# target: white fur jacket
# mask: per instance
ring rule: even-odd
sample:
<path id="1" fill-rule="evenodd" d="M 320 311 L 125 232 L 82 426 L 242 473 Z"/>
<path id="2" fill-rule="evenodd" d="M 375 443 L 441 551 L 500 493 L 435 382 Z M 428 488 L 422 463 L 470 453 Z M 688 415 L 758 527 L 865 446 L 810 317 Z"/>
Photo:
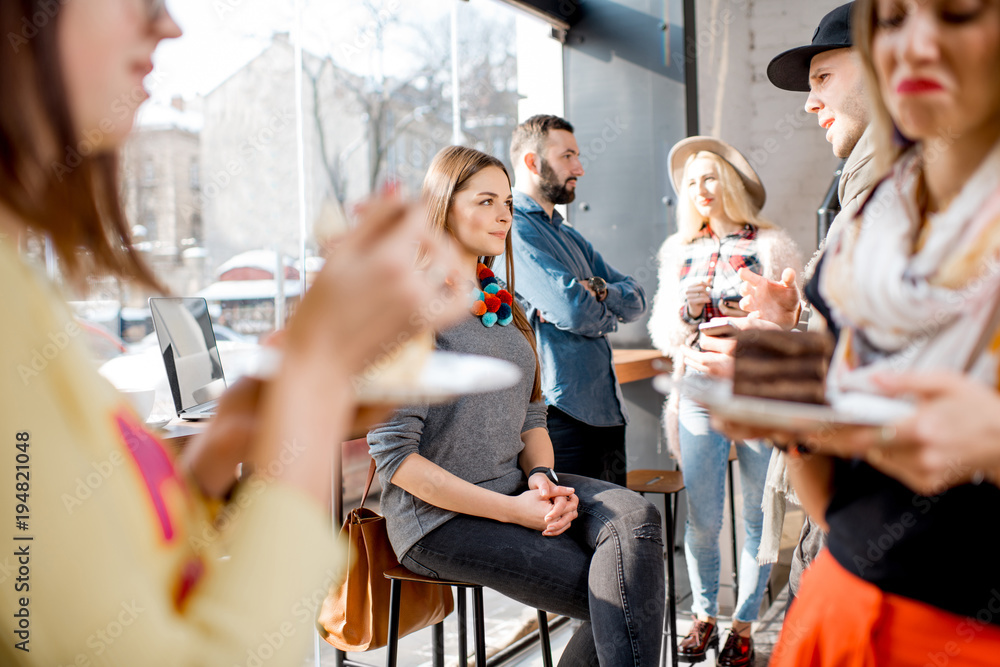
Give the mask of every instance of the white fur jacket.
<path id="1" fill-rule="evenodd" d="M 684 371 L 684 358 L 680 350 L 683 346 L 692 344 L 697 336 L 697 325 L 684 322 L 679 315 L 683 300 L 680 288 L 680 272 L 686 253 L 686 245 L 677 233 L 666 239 L 658 252 L 659 282 L 648 326 L 654 347 L 673 358 L 674 378 L 682 378 Z M 802 276 L 802 258 L 799 249 L 786 232 L 773 228 L 760 228 L 756 236 L 757 252 L 765 277 L 777 281 L 786 267 L 794 268 L 797 276 Z M 663 415 L 664 428 L 671 455 L 680 463 L 678 420 L 679 397 L 676 391 L 667 398 Z"/>

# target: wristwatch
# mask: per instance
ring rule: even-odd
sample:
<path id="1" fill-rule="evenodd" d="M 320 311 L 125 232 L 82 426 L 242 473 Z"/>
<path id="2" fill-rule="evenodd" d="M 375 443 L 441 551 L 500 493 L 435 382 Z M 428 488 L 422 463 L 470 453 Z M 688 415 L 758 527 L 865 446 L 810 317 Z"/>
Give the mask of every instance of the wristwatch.
<path id="1" fill-rule="evenodd" d="M 535 474 L 540 472 L 544 474 L 551 482 L 555 484 L 559 484 L 558 478 L 555 472 L 552 468 L 541 466 L 533 468 L 528 474 L 527 477 L 529 478 Z"/>
<path id="2" fill-rule="evenodd" d="M 603 278 L 595 276 L 588 279 L 589 287 L 595 292 L 597 300 L 601 302 L 607 297 L 607 283 Z"/>

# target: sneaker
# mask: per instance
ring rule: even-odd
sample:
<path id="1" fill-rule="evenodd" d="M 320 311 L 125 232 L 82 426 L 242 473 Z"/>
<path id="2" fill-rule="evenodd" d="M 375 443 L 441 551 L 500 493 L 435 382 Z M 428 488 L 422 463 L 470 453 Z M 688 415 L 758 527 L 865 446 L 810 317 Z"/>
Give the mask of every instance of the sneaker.
<path id="1" fill-rule="evenodd" d="M 708 648 L 718 649 L 719 639 L 716 624 L 712 622 L 704 621 L 695 618 L 690 631 L 681 641 L 678 647 L 678 660 L 682 662 L 693 663 L 703 662 L 705 655 Z"/>
<path id="2" fill-rule="evenodd" d="M 734 632 L 730 632 L 723 649 L 718 656 L 717 667 L 750 667 L 754 664 L 755 654 L 751 637 L 743 637 Z"/>

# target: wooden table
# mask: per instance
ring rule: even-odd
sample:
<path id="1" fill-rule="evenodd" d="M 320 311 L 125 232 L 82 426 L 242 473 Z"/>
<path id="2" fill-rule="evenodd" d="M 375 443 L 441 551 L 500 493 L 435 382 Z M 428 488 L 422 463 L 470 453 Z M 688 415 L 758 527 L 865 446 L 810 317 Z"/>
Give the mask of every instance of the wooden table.
<path id="1" fill-rule="evenodd" d="M 651 349 L 632 349 L 628 350 L 613 350 L 613 358 L 618 381 L 623 384 L 651 378 L 658 374 L 670 371 L 670 359 L 657 350 Z M 172 447 L 181 450 L 187 442 L 207 428 L 209 421 L 187 421 L 176 418 L 163 427 L 159 433 L 160 437 Z M 657 362 L 663 364 L 664 368 L 656 368 Z"/>
<path id="2" fill-rule="evenodd" d="M 180 451 L 192 438 L 205 430 L 208 426 L 209 420 L 191 421 L 182 420 L 179 418 L 175 418 L 166 425 L 157 431 L 156 433 L 167 445 L 174 449 L 175 453 Z"/>
<path id="3" fill-rule="evenodd" d="M 619 383 L 623 384 L 650 378 L 662 373 L 669 373 L 671 368 L 671 360 L 658 350 L 652 349 L 642 349 L 620 350 L 615 349 L 613 353 L 614 364 Z"/>

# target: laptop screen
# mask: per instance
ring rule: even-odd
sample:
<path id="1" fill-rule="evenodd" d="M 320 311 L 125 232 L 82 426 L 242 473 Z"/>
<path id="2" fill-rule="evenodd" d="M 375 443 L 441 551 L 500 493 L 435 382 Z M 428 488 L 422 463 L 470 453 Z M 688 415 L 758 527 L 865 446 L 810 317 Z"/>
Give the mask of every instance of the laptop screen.
<path id="1" fill-rule="evenodd" d="M 178 413 L 204 404 L 221 396 L 226 386 L 221 362 L 206 299 L 196 297 L 164 298 L 154 297 L 149 300 L 153 321 L 173 398 Z"/>

